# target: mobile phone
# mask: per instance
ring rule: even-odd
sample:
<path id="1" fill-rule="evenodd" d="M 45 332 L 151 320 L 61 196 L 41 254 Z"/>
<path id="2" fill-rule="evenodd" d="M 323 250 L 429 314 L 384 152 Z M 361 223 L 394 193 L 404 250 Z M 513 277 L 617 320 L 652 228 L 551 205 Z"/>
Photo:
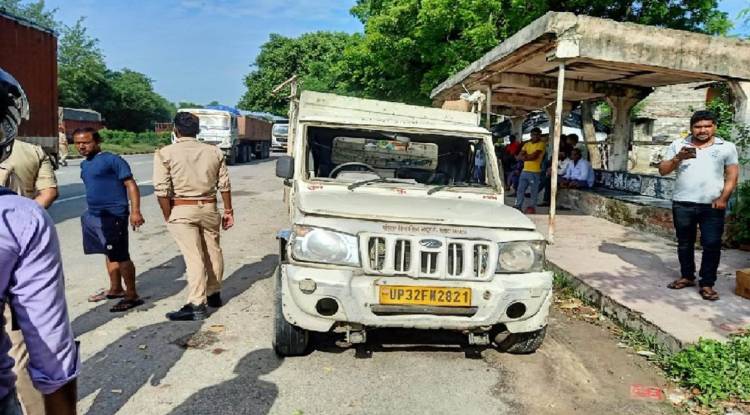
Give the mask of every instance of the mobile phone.
<path id="1" fill-rule="evenodd" d="M 698 150 L 694 147 L 690 147 L 686 146 L 687 147 L 683 147 L 691 156 L 695 157 L 696 155 L 696 150 Z"/>

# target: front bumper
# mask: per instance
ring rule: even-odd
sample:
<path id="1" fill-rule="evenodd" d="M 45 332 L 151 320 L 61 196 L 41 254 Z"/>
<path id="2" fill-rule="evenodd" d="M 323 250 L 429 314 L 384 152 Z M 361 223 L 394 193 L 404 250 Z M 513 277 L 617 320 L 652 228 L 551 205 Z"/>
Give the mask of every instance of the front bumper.
<path id="1" fill-rule="evenodd" d="M 418 279 L 396 276 L 365 276 L 358 270 L 346 269 L 320 268 L 290 264 L 282 264 L 281 268 L 282 308 L 285 319 L 292 324 L 308 330 L 327 333 L 336 322 L 357 323 L 369 327 L 393 327 L 427 329 L 471 330 L 503 323 L 511 333 L 530 332 L 546 326 L 552 293 L 552 272 L 542 272 L 523 274 L 496 274 L 492 280 L 483 282 L 427 279 Z M 380 315 L 375 312 L 379 308 L 378 289 L 379 285 L 404 285 L 470 288 L 472 292 L 471 305 L 474 311 L 471 315 L 400 314 Z M 324 298 L 334 298 L 339 305 L 337 313 L 330 316 L 322 316 L 316 309 L 317 302 Z M 505 312 L 510 305 L 520 302 L 526 306 L 526 312 L 519 318 L 509 318 Z M 300 281 L 308 279 L 314 281 L 317 289 L 308 295 L 300 290 Z"/>
<path id="2" fill-rule="evenodd" d="M 276 137 L 272 137 L 272 142 L 271 144 L 272 148 L 281 148 L 286 149 L 287 147 L 287 139 L 277 139 Z"/>

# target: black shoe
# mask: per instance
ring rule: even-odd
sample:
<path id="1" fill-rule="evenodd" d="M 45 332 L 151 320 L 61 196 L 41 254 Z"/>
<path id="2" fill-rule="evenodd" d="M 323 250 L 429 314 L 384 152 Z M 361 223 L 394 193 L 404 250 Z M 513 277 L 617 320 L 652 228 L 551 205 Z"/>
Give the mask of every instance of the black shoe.
<path id="1" fill-rule="evenodd" d="M 223 304 L 221 297 L 220 292 L 217 292 L 213 294 L 208 296 L 207 297 L 207 305 L 210 307 L 214 308 L 218 308 L 222 306 Z"/>
<path id="2" fill-rule="evenodd" d="M 169 320 L 174 321 L 185 321 L 204 320 L 207 316 L 207 309 L 205 305 L 200 305 L 196 306 L 191 304 L 185 304 L 180 310 L 173 312 L 167 313 L 166 316 Z"/>

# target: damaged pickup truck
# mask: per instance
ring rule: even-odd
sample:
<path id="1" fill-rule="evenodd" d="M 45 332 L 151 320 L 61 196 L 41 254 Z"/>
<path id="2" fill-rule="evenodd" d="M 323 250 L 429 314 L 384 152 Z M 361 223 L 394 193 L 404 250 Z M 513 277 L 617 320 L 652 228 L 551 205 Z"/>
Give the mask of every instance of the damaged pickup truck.
<path id="1" fill-rule="evenodd" d="M 476 114 L 353 98 L 303 91 L 297 115 L 289 142 L 291 156 L 282 156 L 277 162 L 276 173 L 289 186 L 288 195 L 291 229 L 280 232 L 280 264 L 276 273 L 274 350 L 281 356 L 303 355 L 309 346 L 309 331 L 343 333 L 346 345 L 365 342 L 367 330 L 378 328 L 442 329 L 465 333 L 470 344 L 489 345 L 493 342 L 500 350 L 512 353 L 532 353 L 544 340 L 552 292 L 552 273 L 544 270 L 545 240 L 528 218 L 506 204 L 489 131 L 477 126 Z M 476 151 L 485 153 L 487 168 L 483 180 L 472 181 Z"/>

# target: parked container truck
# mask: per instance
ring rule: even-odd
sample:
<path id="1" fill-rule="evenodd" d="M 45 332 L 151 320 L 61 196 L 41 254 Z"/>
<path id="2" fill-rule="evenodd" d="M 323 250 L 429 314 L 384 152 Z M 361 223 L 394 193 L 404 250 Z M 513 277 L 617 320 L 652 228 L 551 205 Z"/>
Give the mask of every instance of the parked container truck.
<path id="1" fill-rule="evenodd" d="M 72 135 L 75 130 L 81 128 L 93 128 L 97 130 L 105 128 L 101 115 L 99 112 L 89 109 L 81 109 L 67 108 L 59 107 L 58 118 L 61 122 L 69 142 L 72 142 Z"/>
<path id="2" fill-rule="evenodd" d="M 270 157 L 272 123 L 258 118 L 243 115 L 237 110 L 231 107 L 221 106 L 213 106 L 204 108 L 193 108 L 179 109 L 178 112 L 188 112 L 198 116 L 200 123 L 200 132 L 197 137 L 199 141 L 218 146 L 224 153 L 228 164 L 248 162 L 254 155 L 258 160 Z"/>
<path id="3" fill-rule="evenodd" d="M 0 66 L 16 78 L 23 87 L 28 98 L 30 107 L 30 119 L 20 125 L 19 136 L 21 140 L 40 145 L 49 154 L 56 165 L 58 157 L 58 101 L 57 74 L 57 35 L 53 30 L 39 26 L 25 19 L 0 11 Z"/>

